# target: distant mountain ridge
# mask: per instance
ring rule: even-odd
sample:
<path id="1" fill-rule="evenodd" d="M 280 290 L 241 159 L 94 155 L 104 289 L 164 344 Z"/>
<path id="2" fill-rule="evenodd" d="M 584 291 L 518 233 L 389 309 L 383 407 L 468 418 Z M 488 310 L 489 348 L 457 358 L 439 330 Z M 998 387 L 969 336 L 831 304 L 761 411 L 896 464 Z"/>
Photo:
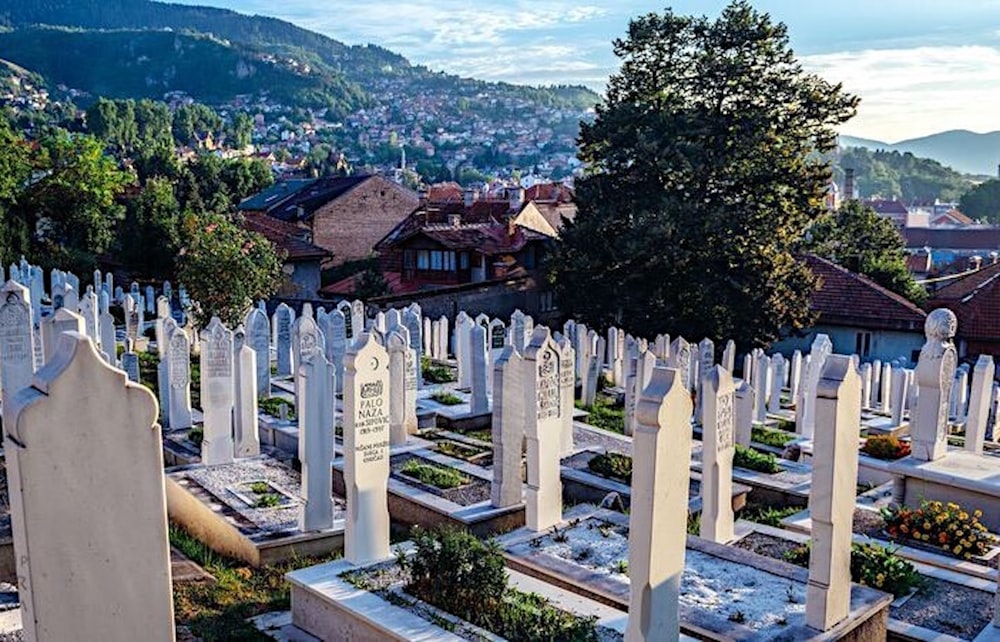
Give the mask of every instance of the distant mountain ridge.
<path id="1" fill-rule="evenodd" d="M 996 176 L 1000 159 L 1000 131 L 977 133 L 966 130 L 952 130 L 921 137 L 902 141 L 892 144 L 874 140 L 848 136 L 840 136 L 839 141 L 842 147 L 863 147 L 873 150 L 883 149 L 889 151 L 909 152 L 916 156 L 933 159 L 962 173 L 980 176 Z"/>
<path id="2" fill-rule="evenodd" d="M 224 9 L 163 3 L 149 0 L 0 0 L 0 25 L 15 29 L 14 33 L 42 25 L 88 30 L 94 40 L 108 37 L 111 49 L 120 46 L 113 36 L 102 36 L 110 30 L 156 31 L 171 30 L 184 36 L 209 35 L 216 45 L 211 55 L 222 57 L 227 65 L 237 59 L 257 59 L 259 69 L 267 69 L 271 60 L 260 61 L 261 54 L 268 54 L 280 61 L 294 61 L 299 66 L 292 70 L 300 79 L 279 73 L 270 82 L 306 85 L 295 89 L 332 93 L 332 100 L 351 110 L 363 106 L 371 99 L 378 101 L 384 97 L 367 93 L 391 83 L 402 85 L 405 91 L 418 92 L 428 87 L 461 95 L 489 89 L 516 95 L 546 104 L 585 109 L 597 102 L 599 95 L 583 87 L 534 88 L 460 78 L 412 65 L 405 57 L 375 45 L 351 46 L 276 18 L 247 15 Z M 50 81 L 61 82 L 75 72 L 68 68 L 81 62 L 61 55 L 58 49 L 49 53 L 32 46 L 30 40 L 9 37 L 7 43 L 0 43 L 0 55 L 33 71 L 42 71 Z M 169 75 L 172 59 L 168 53 L 161 60 L 146 52 L 154 69 L 151 85 L 164 85 L 160 67 Z M 125 56 L 111 69 L 120 71 L 134 61 Z M 243 90 L 248 85 L 268 89 L 268 83 L 243 82 L 238 88 Z M 44 34 L 51 41 L 57 38 L 51 31 Z M 217 47 L 229 47 L 232 51 L 224 52 Z M 93 87 L 77 87 L 90 92 Z M 46 69 L 35 69 L 30 62 Z M 390 96 L 383 101 L 392 104 Z M 150 36 L 135 36 L 141 40 Z M 123 71 L 135 72 L 134 67 Z"/>

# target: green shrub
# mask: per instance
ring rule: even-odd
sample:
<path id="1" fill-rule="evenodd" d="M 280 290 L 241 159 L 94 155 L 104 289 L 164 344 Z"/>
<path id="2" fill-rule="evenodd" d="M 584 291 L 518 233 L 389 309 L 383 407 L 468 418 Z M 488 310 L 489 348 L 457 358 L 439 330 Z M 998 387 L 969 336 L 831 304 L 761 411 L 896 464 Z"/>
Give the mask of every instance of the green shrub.
<path id="1" fill-rule="evenodd" d="M 787 506 L 778 508 L 761 505 L 750 505 L 741 513 L 741 518 L 750 521 L 774 527 L 779 527 L 781 520 L 803 510 L 799 507 Z"/>
<path id="2" fill-rule="evenodd" d="M 913 589 L 922 585 L 924 581 L 911 563 L 895 554 L 896 549 L 873 543 L 853 543 L 851 549 L 850 568 L 852 581 L 867 586 L 891 593 L 896 597 L 907 594 Z M 784 556 L 786 561 L 804 567 L 808 566 L 811 552 L 811 546 L 809 542 L 786 552 Z"/>
<path id="3" fill-rule="evenodd" d="M 267 482 L 261 481 L 251 483 L 250 490 L 254 493 L 260 495 L 268 493 L 271 491 L 271 486 Z"/>
<path id="4" fill-rule="evenodd" d="M 451 441 L 443 441 L 435 444 L 435 449 L 440 453 L 461 459 L 467 460 L 482 454 L 488 451 Z"/>
<path id="5" fill-rule="evenodd" d="M 204 433 L 203 428 L 199 426 L 190 429 L 188 433 L 188 440 L 197 446 L 199 446 L 203 443 Z"/>
<path id="6" fill-rule="evenodd" d="M 280 502 L 278 495 L 274 493 L 266 493 L 261 495 L 257 498 L 256 507 L 261 508 L 269 508 L 278 506 Z"/>
<path id="7" fill-rule="evenodd" d="M 410 459 L 404 463 L 401 472 L 422 482 L 440 489 L 450 489 L 469 483 L 469 478 L 453 469 L 423 462 L 417 459 Z"/>
<path id="8" fill-rule="evenodd" d="M 895 460 L 910 455 L 910 443 L 901 441 L 893 435 L 875 435 L 867 438 L 863 447 L 862 452 L 869 456 L 883 460 Z"/>
<path id="9" fill-rule="evenodd" d="M 431 399 L 441 404 L 449 406 L 456 405 L 463 403 L 462 399 L 456 395 L 447 391 L 439 390 L 431 395 Z"/>
<path id="10" fill-rule="evenodd" d="M 448 383 L 456 380 L 454 372 L 448 366 L 434 364 L 428 356 L 421 357 L 421 370 L 424 381 L 430 383 Z"/>
<path id="11" fill-rule="evenodd" d="M 267 398 L 262 398 L 258 399 L 258 409 L 274 417 L 280 417 L 280 407 L 283 405 L 287 407 L 287 415 L 288 419 L 292 420 L 296 419 L 295 405 L 294 402 L 277 397 L 271 397 Z"/>
<path id="12" fill-rule="evenodd" d="M 590 642 L 596 640 L 595 617 L 581 618 L 553 607 L 547 600 L 536 594 L 518 591 L 508 587 L 505 563 L 501 549 L 494 541 L 482 542 L 467 532 L 446 528 L 429 531 L 415 527 L 410 535 L 416 550 L 412 556 L 398 555 L 398 563 L 410 576 L 404 590 L 420 599 L 507 639 L 529 642 L 546 642 L 556 640 L 570 642 Z"/>
<path id="13" fill-rule="evenodd" d="M 755 450 L 736 444 L 733 462 L 734 466 L 768 474 L 776 473 L 782 471 L 775 456 L 769 453 L 761 453 Z"/>
<path id="14" fill-rule="evenodd" d="M 617 407 L 610 401 L 603 397 L 599 396 L 595 399 L 595 404 L 581 408 L 589 413 L 586 422 L 590 425 L 605 430 L 621 434 L 625 433 L 624 408 Z"/>
<path id="15" fill-rule="evenodd" d="M 609 478 L 620 480 L 627 484 L 631 484 L 632 468 L 632 458 L 627 455 L 615 452 L 608 452 L 610 453 L 600 454 L 590 459 L 588 463 L 588 468 L 596 474 Z"/>
<path id="16" fill-rule="evenodd" d="M 776 430 L 757 426 L 752 427 L 752 441 L 762 444 L 778 448 L 782 448 L 795 439 L 795 435 L 789 433 L 783 430 Z"/>

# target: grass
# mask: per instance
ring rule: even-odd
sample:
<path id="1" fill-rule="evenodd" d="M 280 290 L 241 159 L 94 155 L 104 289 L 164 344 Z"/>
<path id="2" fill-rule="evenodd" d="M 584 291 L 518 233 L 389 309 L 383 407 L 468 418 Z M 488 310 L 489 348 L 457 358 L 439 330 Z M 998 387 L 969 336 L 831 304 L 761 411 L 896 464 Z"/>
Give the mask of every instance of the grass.
<path id="1" fill-rule="evenodd" d="M 278 506 L 280 503 L 280 499 L 278 495 L 274 493 L 265 493 L 259 495 L 255 504 L 257 508 L 269 508 Z"/>
<path id="2" fill-rule="evenodd" d="M 290 609 L 289 587 L 283 576 L 289 571 L 327 561 L 334 558 L 300 558 L 284 564 L 256 569 L 216 554 L 181 528 L 171 525 L 169 533 L 170 543 L 193 561 L 203 567 L 218 580 L 214 583 L 201 582 L 181 583 L 174 586 L 175 617 L 178 624 L 188 627 L 193 635 L 207 642 L 267 641 L 272 640 L 256 630 L 246 619 L 266 612 Z"/>
<path id="3" fill-rule="evenodd" d="M 765 445 L 778 448 L 782 448 L 795 439 L 795 435 L 789 433 L 783 430 L 776 430 L 763 427 L 754 426 L 752 429 L 752 441 Z"/>
<path id="4" fill-rule="evenodd" d="M 592 458 L 588 462 L 588 468 L 594 473 L 604 477 L 620 481 L 626 484 L 630 484 L 632 475 L 632 458 L 627 455 L 615 452 L 611 452 L 604 454 L 600 454 Z"/>
<path id="5" fill-rule="evenodd" d="M 267 398 L 262 398 L 258 399 L 258 409 L 273 417 L 280 417 L 280 407 L 283 405 L 287 407 L 287 415 L 288 419 L 292 420 L 296 419 L 295 404 L 291 401 L 277 397 L 271 397 Z"/>
<path id="6" fill-rule="evenodd" d="M 624 434 L 625 430 L 624 408 L 618 407 L 612 402 L 604 397 L 598 396 L 595 400 L 594 404 L 590 406 L 581 406 L 582 409 L 589 413 L 586 422 L 590 425 L 601 429 L 620 434 Z"/>
<path id="7" fill-rule="evenodd" d="M 769 453 L 759 453 L 758 451 L 736 444 L 733 462 L 734 466 L 767 474 L 774 474 L 782 470 L 775 456 Z"/>
<path id="8" fill-rule="evenodd" d="M 403 466 L 401 472 L 421 482 L 443 490 L 455 488 L 470 482 L 469 478 L 453 469 L 422 462 L 416 459 L 409 459 Z"/>
<path id="9" fill-rule="evenodd" d="M 431 395 L 431 399 L 441 404 L 448 406 L 458 405 L 464 402 L 461 398 L 454 394 L 446 391 L 441 390 L 435 392 Z"/>
<path id="10" fill-rule="evenodd" d="M 435 449 L 440 453 L 461 459 L 468 460 L 484 453 L 488 451 L 483 449 L 470 446 L 451 441 L 443 441 L 435 444 Z"/>
<path id="11" fill-rule="evenodd" d="M 446 366 L 434 364 L 429 357 L 424 356 L 421 360 L 421 370 L 424 381 L 430 383 L 447 383 L 456 381 L 456 377 L 452 369 Z"/>
<path id="12" fill-rule="evenodd" d="M 740 516 L 742 519 L 761 524 L 774 527 L 780 527 L 781 520 L 794 514 L 801 511 L 803 508 L 790 506 L 775 507 L 758 504 L 748 504 Z"/>
<path id="13" fill-rule="evenodd" d="M 464 436 L 484 442 L 492 443 L 492 429 L 478 429 L 476 430 L 470 430 L 461 432 Z"/>

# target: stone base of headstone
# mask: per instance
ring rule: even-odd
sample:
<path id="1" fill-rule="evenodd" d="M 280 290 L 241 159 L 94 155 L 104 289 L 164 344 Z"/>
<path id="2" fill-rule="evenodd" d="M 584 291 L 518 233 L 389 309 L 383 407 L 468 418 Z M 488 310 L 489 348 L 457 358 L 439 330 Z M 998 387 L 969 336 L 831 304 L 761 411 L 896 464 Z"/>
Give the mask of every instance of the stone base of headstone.
<path id="1" fill-rule="evenodd" d="M 269 456 L 264 455 L 227 464 L 212 466 L 192 465 L 166 469 L 166 493 L 168 514 L 171 521 L 180 525 L 210 548 L 220 554 L 241 560 L 253 566 L 272 565 L 307 556 L 322 556 L 343 550 L 343 502 L 337 498 L 334 528 L 325 531 L 303 533 L 297 529 L 299 508 L 297 499 L 300 480 L 298 472 Z M 279 503 L 277 507 L 259 508 L 252 503 L 259 500 L 260 494 L 254 492 L 249 485 L 261 481 L 270 482 L 269 494 L 274 495 Z"/>

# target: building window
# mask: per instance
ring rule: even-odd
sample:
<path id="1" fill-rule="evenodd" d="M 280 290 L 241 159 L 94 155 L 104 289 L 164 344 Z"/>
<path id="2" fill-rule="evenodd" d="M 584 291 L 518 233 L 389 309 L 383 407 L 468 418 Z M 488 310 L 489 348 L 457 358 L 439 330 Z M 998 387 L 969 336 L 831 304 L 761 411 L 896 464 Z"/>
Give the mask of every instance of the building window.
<path id="1" fill-rule="evenodd" d="M 459 263 L 460 261 L 459 269 L 464 270 L 469 270 L 469 252 L 461 252 L 459 255 Z"/>
<path id="2" fill-rule="evenodd" d="M 536 266 L 536 262 L 535 245 L 530 245 L 525 248 L 524 259 L 524 267 L 527 269 L 534 269 Z"/>
<path id="3" fill-rule="evenodd" d="M 539 307 L 541 312 L 547 312 L 555 310 L 555 301 L 553 292 L 549 291 L 539 293 Z"/>
<path id="4" fill-rule="evenodd" d="M 417 269 L 424 270 L 429 269 L 430 261 L 430 253 L 426 250 L 419 250 L 417 253 Z"/>
<path id="5" fill-rule="evenodd" d="M 416 258 L 414 250 L 404 250 L 403 255 L 403 268 L 407 270 L 414 270 L 416 263 Z"/>
<path id="6" fill-rule="evenodd" d="M 439 271 L 443 269 L 442 264 L 442 251 L 430 251 L 430 269 L 432 270 Z"/>
<path id="7" fill-rule="evenodd" d="M 871 333 L 867 332 L 858 332 L 856 335 L 856 342 L 855 353 L 859 355 L 862 358 L 869 356 L 871 349 Z"/>
<path id="8" fill-rule="evenodd" d="M 420 250 L 416 252 L 416 267 L 418 270 L 441 271 L 455 272 L 456 267 L 456 253 L 453 251 L 429 250 Z M 406 260 L 404 253 L 404 263 Z M 405 263 L 403 267 L 408 267 Z"/>

